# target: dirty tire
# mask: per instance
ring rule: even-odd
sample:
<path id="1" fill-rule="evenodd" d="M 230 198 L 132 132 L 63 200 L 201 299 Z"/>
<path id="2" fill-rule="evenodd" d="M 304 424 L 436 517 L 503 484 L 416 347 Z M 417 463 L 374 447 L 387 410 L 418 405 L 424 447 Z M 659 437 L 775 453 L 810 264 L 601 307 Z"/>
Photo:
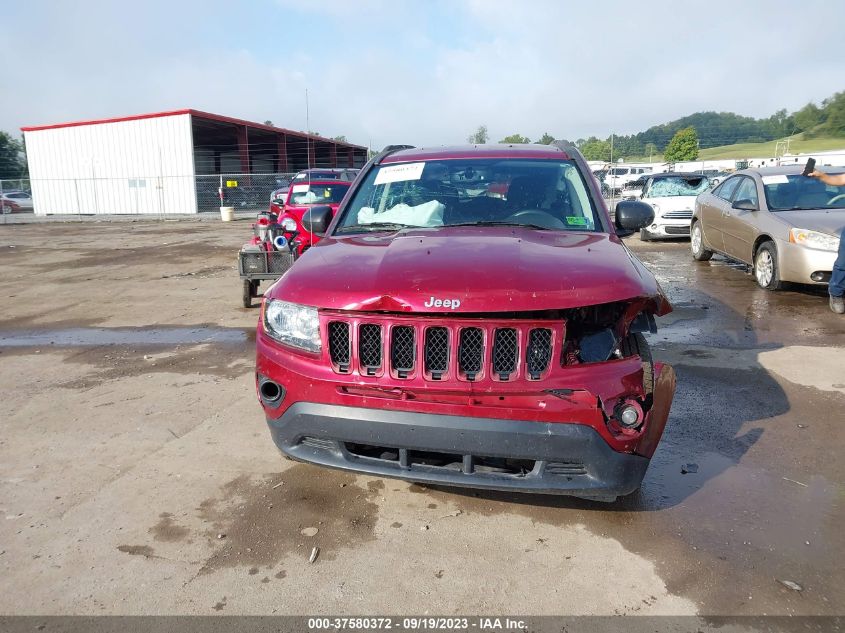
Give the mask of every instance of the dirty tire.
<path id="1" fill-rule="evenodd" d="M 710 250 L 705 248 L 703 238 L 703 233 L 699 220 L 692 225 L 691 232 L 691 251 L 693 259 L 697 261 L 707 261 L 711 259 L 714 253 Z"/>
<path id="2" fill-rule="evenodd" d="M 773 242 L 767 241 L 760 245 L 755 255 L 753 268 L 755 279 L 760 287 L 767 290 L 774 291 L 782 289 L 784 285 L 779 276 L 779 271 L 776 248 Z"/>
<path id="3" fill-rule="evenodd" d="M 649 346 L 644 336 L 640 333 L 631 333 L 620 344 L 620 351 L 625 358 L 637 355 L 641 358 L 643 367 L 643 379 L 645 394 L 647 396 L 652 395 L 654 388 L 654 371 L 653 360 Z"/>
<path id="4" fill-rule="evenodd" d="M 252 308 L 253 287 L 252 282 L 248 280 L 244 280 L 243 284 L 242 299 L 244 308 Z"/>

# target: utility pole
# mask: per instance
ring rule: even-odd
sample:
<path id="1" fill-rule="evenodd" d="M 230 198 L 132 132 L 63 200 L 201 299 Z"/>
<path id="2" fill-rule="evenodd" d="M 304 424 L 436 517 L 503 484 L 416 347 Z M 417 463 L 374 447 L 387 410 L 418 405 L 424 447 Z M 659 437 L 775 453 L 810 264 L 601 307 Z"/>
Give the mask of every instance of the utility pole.
<path id="1" fill-rule="evenodd" d="M 310 150 L 311 140 L 310 117 L 309 112 L 309 107 L 308 90 L 306 87 L 305 92 L 306 116 L 306 131 L 308 135 L 306 144 L 307 154 L 307 166 L 310 171 L 311 168 L 311 154 Z M 309 176 L 309 182 L 310 180 L 310 174 Z"/>
<path id="2" fill-rule="evenodd" d="M 615 191 L 616 177 L 613 173 L 614 165 L 613 160 L 614 138 L 614 133 L 611 133 L 610 156 L 610 166 L 608 174 L 612 178 L 609 178 L 613 184 L 610 186 L 611 204 L 611 208 L 615 216 L 615 211 L 613 207 L 613 203 L 615 198 Z"/>

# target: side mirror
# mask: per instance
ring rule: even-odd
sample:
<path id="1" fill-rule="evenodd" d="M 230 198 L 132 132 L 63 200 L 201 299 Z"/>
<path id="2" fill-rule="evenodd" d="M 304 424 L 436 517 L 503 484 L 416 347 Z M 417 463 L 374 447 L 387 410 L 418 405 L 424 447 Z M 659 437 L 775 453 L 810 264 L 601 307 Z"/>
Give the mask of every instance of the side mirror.
<path id="1" fill-rule="evenodd" d="M 320 235 L 324 235 L 333 217 L 333 213 L 331 207 L 327 205 L 315 205 L 308 209 L 303 216 L 302 223 L 304 229 L 308 232 Z"/>
<path id="2" fill-rule="evenodd" d="M 652 207 L 646 203 L 636 200 L 623 200 L 616 204 L 615 215 L 615 224 L 617 229 L 617 233 L 621 238 L 630 235 L 639 230 L 646 227 L 652 223 L 654 219 L 654 211 Z"/>
<path id="3" fill-rule="evenodd" d="M 732 205 L 732 208 L 737 210 L 752 211 L 758 211 L 758 205 L 749 199 L 743 199 L 735 201 Z"/>

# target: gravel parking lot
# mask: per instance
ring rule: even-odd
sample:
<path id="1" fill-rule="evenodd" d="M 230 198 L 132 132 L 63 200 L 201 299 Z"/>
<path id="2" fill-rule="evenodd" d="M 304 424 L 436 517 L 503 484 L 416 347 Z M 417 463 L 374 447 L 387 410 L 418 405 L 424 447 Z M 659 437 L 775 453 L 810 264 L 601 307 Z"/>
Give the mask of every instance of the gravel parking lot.
<path id="1" fill-rule="evenodd" d="M 680 382 L 669 425 L 640 493 L 613 505 L 568 499 L 440 489 L 336 472 L 282 460 L 270 440 L 253 388 L 253 333 L 258 311 L 241 308 L 235 254 L 250 232 L 249 223 L 183 222 L 23 224 L 0 227 L 0 571 L 0 614 L 101 614 L 477 613 L 482 612 L 628 614 L 841 614 L 845 608 L 845 532 L 843 438 L 845 319 L 829 312 L 824 294 L 807 288 L 765 294 L 742 267 L 718 258 L 702 265 L 691 262 L 687 242 L 642 244 L 633 237 L 631 247 L 655 273 L 676 307 L 651 338 L 656 357 L 674 363 Z"/>

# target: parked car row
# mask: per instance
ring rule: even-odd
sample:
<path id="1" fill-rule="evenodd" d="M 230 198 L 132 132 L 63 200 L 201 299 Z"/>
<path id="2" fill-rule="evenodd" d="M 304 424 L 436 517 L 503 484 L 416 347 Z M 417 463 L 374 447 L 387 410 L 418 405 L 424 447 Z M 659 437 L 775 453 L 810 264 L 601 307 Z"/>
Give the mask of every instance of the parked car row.
<path id="1" fill-rule="evenodd" d="M 784 166 L 742 170 L 733 174 L 713 170 L 690 173 L 670 172 L 644 175 L 623 185 L 622 198 L 639 200 L 650 205 L 654 212 L 653 221 L 639 232 L 643 241 L 691 236 L 692 257 L 699 261 L 709 260 L 716 252 L 751 266 L 757 283 L 762 289 L 779 290 L 785 283 L 820 284 L 828 283 L 839 246 L 840 236 L 845 228 L 845 187 L 832 186 L 802 175 L 802 166 Z"/>

